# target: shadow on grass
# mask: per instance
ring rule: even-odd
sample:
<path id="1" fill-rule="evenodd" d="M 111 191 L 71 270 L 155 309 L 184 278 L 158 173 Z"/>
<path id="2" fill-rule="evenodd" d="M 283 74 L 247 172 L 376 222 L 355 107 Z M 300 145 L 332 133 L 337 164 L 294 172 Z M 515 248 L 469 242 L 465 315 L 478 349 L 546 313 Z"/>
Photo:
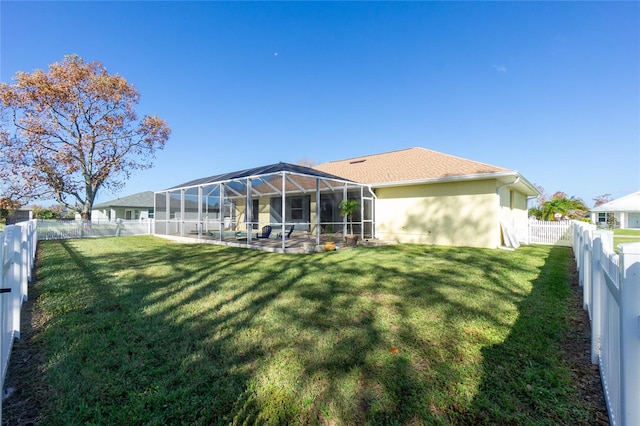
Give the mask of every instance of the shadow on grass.
<path id="1" fill-rule="evenodd" d="M 449 424 L 551 421 L 573 415 L 560 409 L 566 377 L 556 371 L 557 356 L 548 349 L 556 344 L 563 319 L 562 267 L 566 252 L 533 248 L 514 253 L 485 250 L 398 246 L 302 256 L 274 254 L 229 247 L 172 244 L 158 238 L 133 238 L 48 242 L 38 274 L 39 308 L 49 314 L 34 339 L 43 349 L 43 416 L 47 424 L 366 424 Z M 521 260 L 549 253 L 549 257 L 538 265 Z"/>
<path id="2" fill-rule="evenodd" d="M 537 277 L 533 280 L 531 293 L 518 304 L 518 319 L 513 325 L 507 338 L 502 343 L 482 348 L 482 381 L 468 414 L 461 417 L 461 422 L 468 424 L 538 424 L 559 425 L 595 424 L 595 413 L 591 411 L 586 401 L 579 399 L 571 373 L 571 366 L 566 358 L 564 343 L 571 329 L 570 325 L 572 316 L 570 298 L 570 271 L 573 260 L 571 250 L 564 247 L 552 247 Z"/>

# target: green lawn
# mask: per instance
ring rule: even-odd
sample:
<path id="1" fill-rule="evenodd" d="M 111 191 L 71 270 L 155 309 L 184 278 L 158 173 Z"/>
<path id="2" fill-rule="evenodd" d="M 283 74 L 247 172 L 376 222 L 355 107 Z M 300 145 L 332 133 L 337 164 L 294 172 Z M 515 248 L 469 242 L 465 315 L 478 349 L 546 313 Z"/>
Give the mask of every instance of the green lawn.
<path id="1" fill-rule="evenodd" d="M 617 228 L 613 230 L 615 236 L 631 236 L 640 238 L 640 229 L 621 229 Z"/>
<path id="2" fill-rule="evenodd" d="M 96 424 L 183 425 L 238 424 L 588 424 L 593 414 L 576 394 L 570 369 L 560 346 L 570 326 L 568 274 L 573 261 L 568 248 L 532 246 L 510 251 L 399 245 L 376 248 L 362 248 L 307 255 L 285 255 L 217 246 L 178 244 L 149 236 L 43 242 L 40 246 L 36 288 L 39 294 L 35 308 L 40 326 L 32 341 L 42 352 L 38 375 L 43 424 L 64 425 Z"/>
<path id="3" fill-rule="evenodd" d="M 640 229 L 614 229 L 614 248 L 616 251 L 619 244 L 631 243 L 640 242 Z"/>

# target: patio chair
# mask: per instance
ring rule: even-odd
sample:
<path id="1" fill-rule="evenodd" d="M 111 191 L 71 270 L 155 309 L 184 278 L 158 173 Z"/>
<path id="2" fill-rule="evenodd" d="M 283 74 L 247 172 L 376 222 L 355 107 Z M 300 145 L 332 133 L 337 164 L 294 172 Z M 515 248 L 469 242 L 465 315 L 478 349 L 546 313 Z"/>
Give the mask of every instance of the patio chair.
<path id="1" fill-rule="evenodd" d="M 262 239 L 269 238 L 269 237 L 272 231 L 272 226 L 268 225 L 267 225 L 263 227 L 261 233 L 259 234 L 255 237 L 259 239 L 264 238 Z"/>
<path id="2" fill-rule="evenodd" d="M 291 225 L 291 226 L 288 232 L 287 233 L 286 237 L 287 239 L 290 238 L 295 226 L 296 225 Z M 282 238 L 283 234 L 281 231 L 277 236 L 278 238 Z"/>

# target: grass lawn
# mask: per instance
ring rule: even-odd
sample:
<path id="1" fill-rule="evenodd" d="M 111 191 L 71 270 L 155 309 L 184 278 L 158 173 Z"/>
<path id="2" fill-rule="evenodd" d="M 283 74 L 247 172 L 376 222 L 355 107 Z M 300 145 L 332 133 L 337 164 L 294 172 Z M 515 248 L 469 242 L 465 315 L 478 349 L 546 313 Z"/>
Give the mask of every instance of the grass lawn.
<path id="1" fill-rule="evenodd" d="M 532 246 L 510 251 L 400 245 L 304 255 L 285 255 L 210 245 L 179 244 L 146 236 L 40 242 L 33 322 L 36 329 L 31 342 L 41 353 L 32 395 L 22 397 L 40 399 L 42 424 L 63 425 L 99 424 L 192 425 L 231 424 L 589 424 L 595 415 L 578 395 L 562 345 L 574 319 L 568 307 L 569 291 L 568 278 L 573 262 L 569 248 Z"/>
<path id="2" fill-rule="evenodd" d="M 614 229 L 614 248 L 616 251 L 619 244 L 631 243 L 640 242 L 640 229 Z"/>

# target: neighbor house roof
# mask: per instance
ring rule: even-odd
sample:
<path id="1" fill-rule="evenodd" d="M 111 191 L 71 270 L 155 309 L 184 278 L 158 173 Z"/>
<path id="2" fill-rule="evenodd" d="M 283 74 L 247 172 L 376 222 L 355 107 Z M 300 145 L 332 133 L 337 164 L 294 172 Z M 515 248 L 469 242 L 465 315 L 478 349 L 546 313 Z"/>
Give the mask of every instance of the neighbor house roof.
<path id="1" fill-rule="evenodd" d="M 599 212 L 613 212 L 622 211 L 626 212 L 631 211 L 640 211 L 640 191 L 638 191 L 601 205 L 592 209 L 592 211 Z"/>
<path id="2" fill-rule="evenodd" d="M 462 158 L 419 147 L 329 162 L 314 167 L 319 170 L 330 173 L 358 182 L 368 184 L 374 187 L 406 184 L 410 182 L 416 183 L 433 181 L 460 180 L 473 178 L 494 177 L 502 176 L 506 177 L 517 176 L 524 179 L 518 172 L 508 169 Z M 525 180 L 528 191 L 532 196 L 537 194 L 536 188 Z"/>
<path id="3" fill-rule="evenodd" d="M 92 209 L 96 210 L 116 207 L 149 208 L 154 206 L 154 191 L 145 191 L 105 202 L 94 205 Z"/>

